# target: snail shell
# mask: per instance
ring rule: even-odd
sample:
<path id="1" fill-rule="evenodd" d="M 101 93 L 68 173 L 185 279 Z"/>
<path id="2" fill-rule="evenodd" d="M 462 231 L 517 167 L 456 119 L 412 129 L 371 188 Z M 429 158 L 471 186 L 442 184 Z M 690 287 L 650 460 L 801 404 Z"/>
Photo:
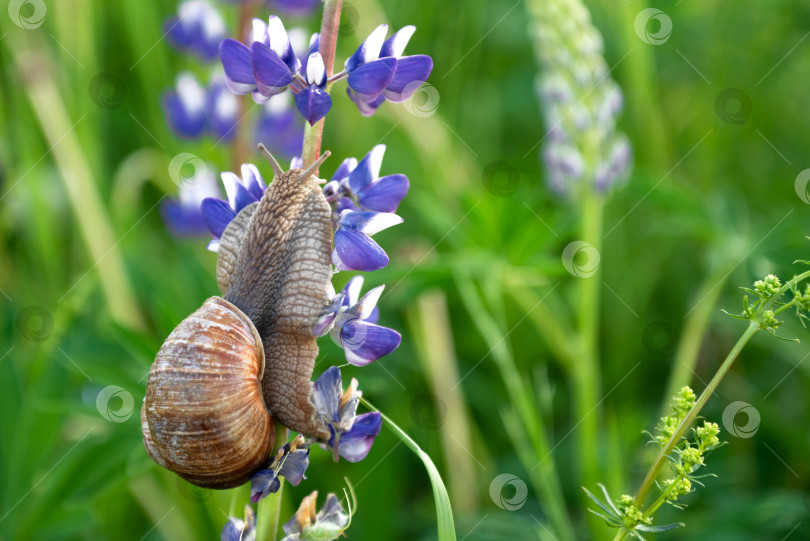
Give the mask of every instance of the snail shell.
<path id="1" fill-rule="evenodd" d="M 212 297 L 176 327 L 162 346 L 150 371 L 145 401 L 141 414 L 145 448 L 151 458 L 197 486 L 212 488 L 227 488 L 241 485 L 268 459 L 274 445 L 274 426 L 264 404 L 260 382 L 264 369 L 264 354 L 259 335 L 250 320 L 236 307 L 222 298 Z"/>

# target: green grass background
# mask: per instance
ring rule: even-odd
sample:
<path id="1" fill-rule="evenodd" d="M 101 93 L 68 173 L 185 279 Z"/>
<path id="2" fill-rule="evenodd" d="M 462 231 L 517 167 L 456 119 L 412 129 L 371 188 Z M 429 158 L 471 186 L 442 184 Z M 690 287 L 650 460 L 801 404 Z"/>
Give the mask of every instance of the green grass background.
<path id="1" fill-rule="evenodd" d="M 228 148 L 209 139 L 181 142 L 167 127 L 159 100 L 179 69 L 206 70 L 162 39 L 162 21 L 174 12 L 174 2 L 49 0 L 43 26 L 24 31 L 0 13 L 0 436 L 0 539 L 216 539 L 231 507 L 231 494 L 195 489 L 151 463 L 142 448 L 138 415 L 147 372 L 156 351 L 175 324 L 215 293 L 215 255 L 205 250 L 205 240 L 180 240 L 167 233 L 157 208 L 162 197 L 177 193 L 166 169 L 172 156 L 189 151 L 228 171 L 235 167 Z M 419 27 L 406 51 L 431 54 L 436 64 L 430 81 L 440 99 L 434 116 L 412 116 L 404 106 L 386 104 L 374 118 L 362 119 L 339 86 L 323 143 L 335 156 L 322 171 L 330 174 L 344 156 L 361 156 L 380 141 L 388 145 L 382 173 L 404 172 L 411 179 L 411 192 L 399 211 L 406 223 L 377 236 L 393 260 L 385 270 L 368 275 L 366 285 L 388 284 L 381 306 L 384 324 L 402 330 L 403 344 L 394 354 L 365 368 L 343 371 L 359 379 L 365 395 L 432 455 L 451 490 L 459 539 L 536 539 L 546 528 L 546 510 L 533 490 L 519 511 L 502 510 L 489 496 L 490 481 L 503 472 L 530 479 L 503 424 L 514 395 L 499 376 L 497 356 L 512 358 L 547 424 L 563 491 L 583 540 L 587 535 L 569 383 L 529 308 L 554 287 L 549 313 L 564 323 L 572 320 L 575 279 L 564 271 L 559 254 L 577 235 L 576 206 L 548 191 L 535 147 L 545 132 L 533 86 L 536 69 L 523 1 L 356 1 L 337 48 L 339 62 L 380 22 Z M 740 309 L 741 287 L 772 271 L 785 279 L 795 273 L 794 259 L 809 259 L 808 206 L 793 189 L 796 176 L 809 166 L 810 9 L 802 1 L 654 3 L 673 18 L 674 34 L 663 46 L 646 45 L 634 34 L 633 19 L 648 4 L 635 0 L 590 0 L 587 4 L 606 41 L 606 59 L 626 97 L 622 128 L 634 143 L 636 166 L 627 186 L 611 195 L 606 207 L 602 270 L 600 346 L 604 392 L 601 478 L 615 495 L 635 491 L 651 459 L 641 432 L 656 423 L 687 314 L 708 292 L 707 324 L 691 383 L 700 391 L 744 327 L 719 311 Z M 754 438 L 735 438 L 710 456 L 707 487 L 686 498 L 687 512 L 665 511 L 660 521 L 685 521 L 688 528 L 658 536 L 662 539 L 807 539 L 810 528 L 810 417 L 807 330 L 789 319 L 781 334 L 802 339 L 801 345 L 757 335 L 703 412 L 718 423 L 727 404 L 742 399 L 758 409 L 762 422 Z M 312 489 L 341 492 L 346 475 L 356 487 L 360 507 L 348 533 L 350 539 L 429 539 L 436 536 L 429 480 L 417 458 L 385 430 L 363 463 L 332 465 L 327 454 L 313 450 L 307 482 L 286 492 L 282 521 Z M 113 384 L 133 395 L 135 411 L 124 423 L 106 421 L 95 406 L 98 392 Z M 715 112 L 716 97 L 726 88 L 739 88 L 754 106 L 746 122 L 729 125 Z M 116 108 L 99 108 L 91 95 L 91 81 L 104 72 L 123 80 L 126 95 Z M 519 173 L 513 194 L 497 196 L 483 171 L 496 160 L 505 162 Z M 344 362 L 340 350 L 323 340 L 325 356 L 315 371 Z M 483 320 L 502 331 L 493 342 L 478 333 Z M 483 302 L 471 303 L 458 289 L 472 283 Z M 233 24 L 239 7 L 223 8 Z M 313 32 L 315 17 L 301 22 Z"/>

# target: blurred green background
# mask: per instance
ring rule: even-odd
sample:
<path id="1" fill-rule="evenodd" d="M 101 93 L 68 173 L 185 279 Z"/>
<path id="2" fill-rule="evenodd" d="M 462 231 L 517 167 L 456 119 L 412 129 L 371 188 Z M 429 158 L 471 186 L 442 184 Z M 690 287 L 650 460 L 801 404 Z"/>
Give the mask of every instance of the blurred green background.
<path id="1" fill-rule="evenodd" d="M 162 341 L 177 323 L 215 293 L 215 255 L 205 250 L 206 239 L 177 240 L 165 228 L 158 209 L 163 197 L 177 194 L 166 167 L 174 155 L 189 151 L 225 170 L 236 170 L 230 149 L 211 140 L 181 141 L 168 129 L 159 100 L 180 69 L 207 70 L 163 40 L 163 20 L 176 12 L 174 2 L 50 0 L 41 27 L 22 29 L 0 14 L 0 304 L 0 539 L 216 539 L 231 507 L 231 494 L 194 488 L 153 464 L 142 449 L 138 414 L 149 366 Z M 503 366 L 513 363 L 546 426 L 563 493 L 581 539 L 589 538 L 576 448 L 578 420 L 571 410 L 570 372 L 542 336 L 545 315 L 570 327 L 576 281 L 561 265 L 561 250 L 577 237 L 577 208 L 548 189 L 535 147 L 545 132 L 534 88 L 537 71 L 524 1 L 356 1 L 347 4 L 337 57 L 341 63 L 377 24 L 418 26 L 406 52 L 433 56 L 432 88 L 409 107 L 387 104 L 373 118 L 362 119 L 339 86 L 323 143 L 335 156 L 321 171 L 329 176 L 344 156 L 360 157 L 380 141 L 388 146 L 382 174 L 407 173 L 412 190 L 399 210 L 406 223 L 376 236 L 392 258 L 387 269 L 367 276 L 367 288 L 385 282 L 381 322 L 403 332 L 403 345 L 390 356 L 363 369 L 343 369 L 358 379 L 365 395 L 430 453 L 445 478 L 455 509 L 459 540 L 536 539 L 548 528 L 548 511 L 537 495 L 517 437 L 507 429 L 515 390 L 506 387 Z M 604 399 L 600 406 L 600 477 L 614 496 L 635 491 L 652 458 L 641 432 L 656 424 L 673 366 L 699 391 L 745 327 L 719 311 L 741 309 L 741 287 L 772 271 L 787 280 L 797 270 L 792 261 L 809 258 L 807 193 L 793 187 L 798 174 L 809 166 L 810 7 L 799 1 L 654 3 L 674 21 L 671 38 L 657 47 L 640 41 L 632 26 L 645 1 L 588 0 L 587 5 L 605 40 L 606 59 L 626 97 L 621 127 L 635 146 L 635 168 L 625 187 L 608 196 L 605 213 L 599 346 Z M 687 511 L 663 511 L 660 522 L 685 521 L 688 528 L 657 536 L 662 539 L 810 539 L 810 372 L 808 331 L 790 318 L 780 334 L 803 339 L 800 345 L 757 335 L 703 412 L 720 425 L 724 410 L 732 401 L 747 401 L 761 414 L 754 438 L 722 433 L 729 444 L 710 455 L 707 487 L 686 498 Z M 356 488 L 360 507 L 348 533 L 350 539 L 435 539 L 434 507 L 427 477 L 419 461 L 385 428 L 365 462 L 333 465 L 328 454 L 313 450 L 308 480 L 285 494 L 284 521 L 311 490 L 340 492 L 347 476 Z M 510 472 L 531 487 L 527 501 L 511 511 L 490 490 L 494 478 Z M 323 339 L 324 358 L 315 371 L 343 362 L 341 351 Z M 221 4 L 233 28 L 240 6 Z M 96 406 L 100 391 L 114 385 L 109 402 Z M 317 15 L 298 22 L 312 32 L 318 27 Z M 679 357 L 696 350 L 694 371 Z M 99 94 L 98 76 L 116 81 Z M 728 88 L 738 89 L 731 100 L 717 99 Z"/>

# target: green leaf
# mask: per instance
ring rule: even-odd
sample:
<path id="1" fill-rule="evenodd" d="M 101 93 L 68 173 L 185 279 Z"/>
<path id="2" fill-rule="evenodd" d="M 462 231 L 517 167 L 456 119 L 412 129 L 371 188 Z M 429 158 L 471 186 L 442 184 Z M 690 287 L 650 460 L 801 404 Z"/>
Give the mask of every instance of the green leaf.
<path id="1" fill-rule="evenodd" d="M 389 428 L 407 447 L 411 449 L 424 464 L 430 479 L 433 491 L 437 514 L 438 536 L 439 541 L 456 541 L 456 535 L 452 510 L 448 494 L 440 474 L 428 454 L 423 451 L 410 437 L 389 418 L 364 398 L 359 400 L 370 409 L 379 413 Z"/>
<path id="2" fill-rule="evenodd" d="M 657 533 L 662 532 L 669 531 L 686 525 L 683 523 L 674 523 L 672 524 L 658 526 L 642 525 L 638 525 L 635 529 L 647 532 Z"/>
<path id="3" fill-rule="evenodd" d="M 621 518 L 609 507 L 609 505 L 603 502 L 597 497 L 589 491 L 584 487 L 582 487 L 587 496 L 603 510 L 606 514 L 612 518 L 617 519 Z"/>

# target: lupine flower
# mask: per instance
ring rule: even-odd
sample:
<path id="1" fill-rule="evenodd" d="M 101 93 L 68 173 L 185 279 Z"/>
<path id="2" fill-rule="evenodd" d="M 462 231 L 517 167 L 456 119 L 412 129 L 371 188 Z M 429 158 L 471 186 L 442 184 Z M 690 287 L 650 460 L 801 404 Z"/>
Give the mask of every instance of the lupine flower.
<path id="1" fill-rule="evenodd" d="M 411 25 L 404 27 L 383 42 L 387 29 L 387 25 L 380 25 L 346 63 L 346 71 L 349 75 L 349 87 L 346 92 L 364 116 L 371 116 L 386 99 L 393 102 L 401 102 L 408 99 L 428 77 L 432 70 L 433 64 L 432 60 L 428 55 L 401 56 L 416 28 Z M 354 85 L 352 73 L 363 75 L 362 79 L 356 75 Z M 393 73 L 387 73 L 388 68 L 394 69 Z M 366 70 L 361 72 L 357 65 Z"/>
<path id="2" fill-rule="evenodd" d="M 332 261 L 339 270 L 348 270 L 371 271 L 383 268 L 388 264 L 389 259 L 386 253 L 375 241 L 371 239 L 371 235 L 397 224 L 402 223 L 403 219 L 397 215 L 390 213 L 346 210 L 342 210 L 338 218 L 337 228 L 334 239 L 334 247 L 332 253 Z"/>
<path id="3" fill-rule="evenodd" d="M 296 104 L 300 112 L 310 125 L 314 125 L 318 121 L 326 116 L 332 105 L 332 101 L 330 96 L 325 89 L 327 79 L 326 72 L 322 57 L 319 52 L 314 52 L 307 58 L 306 69 L 306 81 L 309 85 L 298 93 L 295 98 Z"/>
<path id="4" fill-rule="evenodd" d="M 406 176 L 401 174 L 388 175 L 379 179 L 379 173 L 383 157 L 386 149 L 385 145 L 377 145 L 358 163 L 356 159 L 350 158 L 344 161 L 324 188 L 324 192 L 328 199 L 334 200 L 345 197 L 349 198 L 354 205 L 349 206 L 347 202 L 340 202 L 343 207 L 355 210 L 366 210 L 382 212 L 395 212 L 408 191 L 409 187 L 409 182 Z"/>
<path id="5" fill-rule="evenodd" d="M 345 514 L 339 501 L 335 494 L 329 493 L 321 510 L 315 513 L 318 492 L 314 491 L 302 500 L 300 507 L 293 517 L 282 527 L 286 535 L 282 541 L 317 540 L 328 541 L 336 539 L 342 535 L 349 522 L 349 516 Z"/>
<path id="6" fill-rule="evenodd" d="M 362 114 L 369 116 L 384 99 L 383 92 L 393 79 L 397 68 L 397 59 L 392 57 L 380 58 L 380 55 L 387 31 L 388 26 L 384 24 L 377 27 L 345 63 L 345 71 L 348 75 L 348 87 L 347 91 L 350 97 L 358 106 Z M 369 113 L 370 105 L 377 103 Z"/>
<path id="7" fill-rule="evenodd" d="M 548 135 L 542 156 L 548 171 L 549 182 L 554 190 L 570 194 L 583 189 L 603 192 L 626 177 L 632 162 L 632 148 L 626 136 L 616 129 L 616 120 L 622 108 L 622 95 L 618 86 L 611 78 L 603 53 L 604 46 L 601 35 L 591 22 L 588 10 L 577 0 L 564 4 L 558 0 L 550 0 L 552 7 L 539 8 L 533 3 L 531 9 L 535 21 L 536 55 L 542 69 L 537 85 Z"/>
<path id="8" fill-rule="evenodd" d="M 278 451 L 268 468 L 256 472 L 251 478 L 251 488 L 250 499 L 252 503 L 256 503 L 268 495 L 277 492 L 281 484 L 278 476 L 282 475 L 295 487 L 305 478 L 304 474 L 309 464 L 309 449 L 303 436 L 299 434 L 292 442 L 285 443 Z"/>
<path id="9" fill-rule="evenodd" d="M 202 201 L 201 210 L 203 219 L 213 237 L 208 246 L 209 250 L 218 251 L 219 240 L 226 227 L 239 211 L 252 203 L 260 200 L 266 188 L 266 184 L 257 168 L 251 164 L 243 164 L 241 170 L 241 178 L 231 172 L 222 172 L 221 178 L 226 190 L 228 201 L 215 198 L 207 198 Z"/>
<path id="10" fill-rule="evenodd" d="M 347 361 L 354 366 L 363 366 L 389 354 L 400 345 L 401 337 L 399 333 L 391 329 L 377 325 L 379 314 L 376 304 L 385 286 L 379 286 L 371 290 L 363 297 L 359 298 L 363 282 L 363 276 L 355 276 L 347 284 L 342 291 L 334 296 L 321 313 L 315 325 L 314 333 L 317 337 L 329 333 L 335 343 L 344 349 Z"/>
<path id="11" fill-rule="evenodd" d="M 190 72 L 183 72 L 178 75 L 175 91 L 168 92 L 164 97 L 164 108 L 168 122 L 177 135 L 186 138 L 195 138 L 200 136 L 206 127 L 205 103 L 206 91 Z"/>
<path id="12" fill-rule="evenodd" d="M 226 89 L 224 77 L 220 74 L 214 73 L 207 89 L 203 88 L 192 74 L 183 71 L 177 78 L 176 90 L 168 92 L 164 97 L 164 108 L 169 125 L 176 134 L 183 138 L 192 139 L 199 137 L 204 133 L 209 133 L 218 139 L 231 140 L 235 134 L 234 128 L 238 120 L 239 105 L 236 97 Z"/>
<path id="13" fill-rule="evenodd" d="M 250 506 L 245 504 L 245 520 L 234 517 L 229 517 L 228 521 L 222 531 L 220 537 L 221 541 L 255 541 L 256 535 L 256 518 Z"/>
<path id="14" fill-rule="evenodd" d="M 356 411 L 360 394 L 357 388 L 357 379 L 352 379 L 348 388 L 343 393 L 340 370 L 336 367 L 330 367 L 318 379 L 314 385 L 313 400 L 321 420 L 329 427 L 330 437 L 326 446 L 333 450 L 335 461 L 339 455 L 350 462 L 357 462 L 366 457 L 381 427 L 382 420 L 379 411 L 356 415 Z"/>
<path id="15" fill-rule="evenodd" d="M 179 49 L 194 53 L 207 62 L 213 60 L 217 57 L 220 42 L 226 38 L 226 27 L 220 13 L 212 6 L 206 2 L 198 0 L 190 0 L 180 4 L 177 17 L 173 17 L 165 22 L 166 33 L 171 43 Z"/>
<path id="16" fill-rule="evenodd" d="M 270 100 L 263 105 L 255 128 L 254 139 L 262 143 L 275 154 L 290 158 L 300 152 L 303 144 L 304 127 L 291 105 L 287 95 L 281 95 Z"/>
<path id="17" fill-rule="evenodd" d="M 194 236 L 205 234 L 208 230 L 200 209 L 201 203 L 205 198 L 216 197 L 220 195 L 212 165 L 204 168 L 199 168 L 194 177 L 185 181 L 180 184 L 178 199 L 166 199 L 161 206 L 161 213 L 165 223 L 174 234 L 181 237 Z"/>

